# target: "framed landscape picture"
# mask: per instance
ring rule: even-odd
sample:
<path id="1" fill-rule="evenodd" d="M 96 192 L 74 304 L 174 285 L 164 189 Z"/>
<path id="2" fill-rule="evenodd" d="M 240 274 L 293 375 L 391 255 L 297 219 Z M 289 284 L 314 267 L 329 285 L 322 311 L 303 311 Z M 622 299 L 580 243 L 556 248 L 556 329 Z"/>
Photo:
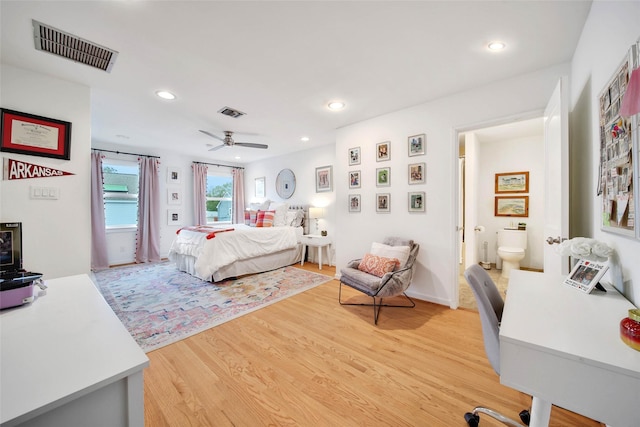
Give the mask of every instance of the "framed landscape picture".
<path id="1" fill-rule="evenodd" d="M 529 171 L 525 172 L 517 172 L 501 173 L 495 174 L 495 193 L 499 194 L 502 193 L 529 193 Z"/>
<path id="2" fill-rule="evenodd" d="M 517 217 L 528 217 L 529 200 L 529 196 L 495 196 L 495 209 L 494 216 Z"/>

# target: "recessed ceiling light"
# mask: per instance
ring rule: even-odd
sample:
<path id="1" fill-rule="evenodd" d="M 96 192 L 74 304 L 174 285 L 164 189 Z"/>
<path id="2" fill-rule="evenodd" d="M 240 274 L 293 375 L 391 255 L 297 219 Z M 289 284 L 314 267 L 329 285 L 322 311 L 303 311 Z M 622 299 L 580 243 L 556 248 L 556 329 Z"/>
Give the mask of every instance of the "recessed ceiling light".
<path id="1" fill-rule="evenodd" d="M 171 100 L 175 99 L 177 97 L 172 93 L 167 91 L 161 90 L 160 91 L 156 91 L 156 95 L 164 99 Z"/>
<path id="2" fill-rule="evenodd" d="M 492 51 L 498 51 L 503 50 L 506 46 L 506 44 L 502 42 L 496 41 L 495 41 L 488 44 L 488 49 Z"/>
<path id="3" fill-rule="evenodd" d="M 341 101 L 333 101 L 328 104 L 328 108 L 335 111 L 343 109 L 345 107 L 345 103 Z"/>
<path id="4" fill-rule="evenodd" d="M 235 156 L 236 161 L 237 160 L 240 160 L 242 158 L 239 156 Z"/>
<path id="5" fill-rule="evenodd" d="M 304 142 L 306 142 L 310 140 L 310 138 L 306 136 L 302 136 L 304 137 L 301 137 L 301 141 Z"/>

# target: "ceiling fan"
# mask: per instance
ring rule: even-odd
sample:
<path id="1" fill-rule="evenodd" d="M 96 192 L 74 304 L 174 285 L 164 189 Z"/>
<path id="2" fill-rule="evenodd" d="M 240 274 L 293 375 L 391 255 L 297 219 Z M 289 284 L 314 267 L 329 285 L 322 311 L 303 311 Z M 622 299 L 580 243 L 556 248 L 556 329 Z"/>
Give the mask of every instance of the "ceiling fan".
<path id="1" fill-rule="evenodd" d="M 243 142 L 235 142 L 232 137 L 233 133 L 232 131 L 224 131 L 225 136 L 226 137 L 222 138 L 209 132 L 204 130 L 199 131 L 209 136 L 219 140 L 223 142 L 223 144 L 212 148 L 208 151 L 215 151 L 223 147 L 228 146 L 234 146 L 234 145 L 252 148 L 267 149 L 269 145 L 263 144 Z"/>

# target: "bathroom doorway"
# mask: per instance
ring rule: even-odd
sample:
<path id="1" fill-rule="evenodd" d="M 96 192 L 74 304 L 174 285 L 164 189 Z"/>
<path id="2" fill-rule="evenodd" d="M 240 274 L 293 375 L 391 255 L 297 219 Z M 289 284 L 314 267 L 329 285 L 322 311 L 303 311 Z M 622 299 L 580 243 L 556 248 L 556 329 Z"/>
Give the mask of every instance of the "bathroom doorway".
<path id="1" fill-rule="evenodd" d="M 544 152 L 544 133 L 542 113 L 500 123 L 492 124 L 482 127 L 464 130 L 458 133 L 459 170 L 458 179 L 459 226 L 458 243 L 460 249 L 458 283 L 458 297 L 459 307 L 473 309 L 477 309 L 473 296 L 463 274 L 468 266 L 481 262 L 503 293 L 505 291 L 509 280 L 501 277 L 501 271 L 495 267 L 501 263 L 497 255 L 497 232 L 500 228 L 516 226 L 521 222 L 526 223 L 529 240 L 524 258 L 521 263 L 522 268 L 537 270 L 543 267 L 543 234 L 544 214 L 543 210 Z M 528 198 L 529 208 L 529 216 L 516 218 L 495 216 L 495 173 L 529 172 L 530 182 L 529 191 L 525 194 Z"/>

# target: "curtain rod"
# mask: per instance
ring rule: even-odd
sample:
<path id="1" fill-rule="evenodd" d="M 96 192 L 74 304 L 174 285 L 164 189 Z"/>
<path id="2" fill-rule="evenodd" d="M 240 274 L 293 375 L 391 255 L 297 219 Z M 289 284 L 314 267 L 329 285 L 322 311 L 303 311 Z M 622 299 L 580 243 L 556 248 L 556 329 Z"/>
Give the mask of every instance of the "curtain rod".
<path id="1" fill-rule="evenodd" d="M 104 152 L 108 152 L 112 153 L 139 156 L 153 158 L 161 158 L 158 156 L 154 156 L 150 155 L 133 153 L 117 151 L 109 150 L 104 149 L 92 148 L 92 150 Z"/>
<path id="2" fill-rule="evenodd" d="M 244 169 L 244 167 L 233 166 L 220 164 L 210 163 L 204 162 L 194 161 L 191 163 L 198 164 L 203 164 L 215 166 L 221 167 L 219 166 L 235 169 Z"/>

